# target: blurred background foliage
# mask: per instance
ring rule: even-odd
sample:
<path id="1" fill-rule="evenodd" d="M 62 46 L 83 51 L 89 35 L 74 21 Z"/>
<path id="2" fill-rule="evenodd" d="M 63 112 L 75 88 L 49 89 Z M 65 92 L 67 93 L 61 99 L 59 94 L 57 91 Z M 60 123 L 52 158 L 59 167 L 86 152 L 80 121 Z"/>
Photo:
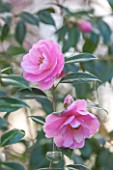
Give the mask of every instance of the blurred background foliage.
<path id="1" fill-rule="evenodd" d="M 84 98 L 93 103 L 100 104 L 98 90 L 101 85 L 105 85 L 108 81 L 112 86 L 113 68 L 113 27 L 108 23 L 106 18 L 109 17 L 113 18 L 113 0 L 106 1 L 106 5 L 110 8 L 110 13 L 106 15 L 98 15 L 92 5 L 95 1 L 82 0 L 82 7 L 76 8 L 78 2 L 74 2 L 75 6 L 74 10 L 71 9 L 69 5 L 65 5 L 66 1 L 62 0 L 50 1 L 46 4 L 42 1 L 36 3 L 38 4 L 42 3 L 40 8 L 34 4 L 35 10 L 30 10 L 29 6 L 33 3 L 29 1 L 17 2 L 13 0 L 6 1 L 0 0 L 0 81 L 0 130 L 1 138 L 0 147 L 1 145 L 0 154 L 0 170 L 26 170 L 24 169 L 32 170 L 36 170 L 37 168 L 48 167 L 50 162 L 46 158 L 46 152 L 52 150 L 52 140 L 45 139 L 45 136 L 42 130 L 42 126 L 44 123 L 44 117 L 48 114 L 52 113 L 51 96 L 51 91 L 42 92 L 42 91 L 38 89 L 37 85 L 26 82 L 22 76 L 22 70 L 20 66 L 20 63 L 24 54 L 28 51 L 34 42 L 43 38 L 44 39 L 48 38 L 48 31 L 52 32 L 51 38 L 58 41 L 66 58 L 65 73 L 78 73 L 81 71 L 87 73 L 91 73 L 102 81 L 89 80 L 87 76 L 84 78 L 79 75 L 78 78 L 78 83 L 69 83 L 69 79 L 61 83 L 56 93 L 56 99 L 57 111 L 63 108 L 62 102 L 67 93 L 72 94 L 75 99 L 80 98 Z M 92 109 L 92 112 L 97 115 L 102 124 L 98 134 L 94 136 L 91 140 L 86 140 L 85 146 L 81 149 L 77 149 L 73 152 L 68 149 L 62 149 L 64 157 L 60 163 L 54 166 L 63 168 L 64 164 L 73 163 L 84 164 L 93 170 L 113 170 L 113 131 L 108 131 L 104 124 L 107 117 L 105 111 Z M 79 53 L 91 53 L 100 59 L 91 61 L 81 62 L 79 57 L 79 62 L 70 62 L 69 57 L 77 55 Z M 80 31 L 77 25 L 77 21 L 82 19 L 88 21 L 92 24 L 93 28 L 90 33 L 85 33 Z M 45 31 L 45 38 L 39 33 Z M 20 119 L 19 130 L 17 125 Z M 18 119 L 13 119 L 14 115 Z M 96 6 L 99 6 L 98 1 Z M 95 107 L 99 108 L 97 104 Z M 26 10 L 23 9 L 27 6 Z"/>

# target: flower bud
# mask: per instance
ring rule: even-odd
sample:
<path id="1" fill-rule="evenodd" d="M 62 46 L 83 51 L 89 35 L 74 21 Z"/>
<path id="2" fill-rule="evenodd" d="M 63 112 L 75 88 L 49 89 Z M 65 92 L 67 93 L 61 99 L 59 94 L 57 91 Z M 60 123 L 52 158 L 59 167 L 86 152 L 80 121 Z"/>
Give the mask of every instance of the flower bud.
<path id="1" fill-rule="evenodd" d="M 66 108 L 72 104 L 74 100 L 72 96 L 71 95 L 67 95 L 64 100 L 64 107 Z"/>
<path id="2" fill-rule="evenodd" d="M 80 31 L 87 33 L 88 33 L 92 30 L 92 26 L 90 22 L 82 20 L 78 20 L 80 21 L 77 21 L 77 25 Z"/>

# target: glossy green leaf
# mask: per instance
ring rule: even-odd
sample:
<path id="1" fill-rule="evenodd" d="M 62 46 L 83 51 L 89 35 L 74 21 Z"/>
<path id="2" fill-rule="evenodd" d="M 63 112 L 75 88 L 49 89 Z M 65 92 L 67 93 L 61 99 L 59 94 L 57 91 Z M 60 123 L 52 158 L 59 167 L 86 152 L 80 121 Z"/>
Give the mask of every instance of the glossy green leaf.
<path id="1" fill-rule="evenodd" d="M 26 51 L 23 47 L 19 46 L 12 46 L 12 45 L 7 49 L 7 53 L 9 56 L 13 56 L 21 54 L 25 54 L 26 52 Z"/>
<path id="2" fill-rule="evenodd" d="M 76 92 L 76 97 L 80 99 L 84 99 L 83 98 L 85 99 L 89 98 L 87 99 L 91 99 L 93 90 L 94 90 L 92 86 L 92 84 L 88 83 L 82 83 L 80 84 L 76 84 L 74 85 Z"/>
<path id="3" fill-rule="evenodd" d="M 15 98 L 9 97 L 5 96 L 7 97 L 0 97 L 0 112 L 12 112 L 17 110 L 23 107 L 27 106 L 28 108 L 28 105 L 24 102 L 20 100 Z"/>
<path id="4" fill-rule="evenodd" d="M 76 15 L 82 16 L 81 15 L 85 16 L 83 15 L 93 14 L 94 10 L 94 9 L 90 7 L 91 8 L 85 9 L 83 9 L 78 11 L 74 13 L 76 17 Z"/>
<path id="5" fill-rule="evenodd" d="M 82 63 L 85 70 L 86 71 L 87 71 L 97 76 L 103 83 L 107 81 L 108 81 L 110 82 L 113 76 L 113 62 L 106 61 L 100 60 L 102 61 L 98 60 L 93 60 L 95 61 L 91 61 L 86 63 Z"/>
<path id="6" fill-rule="evenodd" d="M 26 170 L 26 169 L 21 163 L 17 162 L 8 161 L 6 162 L 2 162 L 2 165 L 5 166 L 6 169 L 8 170 Z M 0 169 L 1 169 L 1 168 L 0 167 Z M 9 168 L 10 169 L 8 169 L 8 168 Z M 5 170 L 5 169 L 4 168 L 4 170 Z"/>
<path id="7" fill-rule="evenodd" d="M 107 110 L 106 110 L 98 104 L 88 103 L 87 108 L 95 108 L 96 109 L 103 110 L 108 113 Z"/>
<path id="8" fill-rule="evenodd" d="M 0 13 L 9 12 L 11 11 L 11 4 L 7 2 L 0 0 Z"/>
<path id="9" fill-rule="evenodd" d="M 30 88 L 29 85 L 29 84 L 22 76 L 14 75 L 2 75 L 0 78 L 2 82 L 6 85 L 10 85 L 15 87 L 24 88 Z"/>
<path id="10" fill-rule="evenodd" d="M 3 147 L 9 145 L 14 144 L 18 142 L 25 136 L 25 132 L 23 130 L 13 129 L 5 133 L 1 136 L 0 146 Z"/>
<path id="11" fill-rule="evenodd" d="M 0 39 L 2 40 L 0 41 L 4 41 L 8 34 L 10 29 L 8 24 L 5 24 L 2 29 L 1 35 Z"/>
<path id="12" fill-rule="evenodd" d="M 16 26 L 15 33 L 15 37 L 17 41 L 21 44 L 22 44 L 26 35 L 26 27 L 24 22 L 23 21 L 19 21 Z"/>
<path id="13" fill-rule="evenodd" d="M 50 12 L 48 13 L 55 13 L 55 9 L 51 7 L 47 8 L 43 10 Z"/>
<path id="14" fill-rule="evenodd" d="M 70 43 L 71 48 L 72 47 L 76 47 L 76 45 L 78 42 L 80 37 L 80 33 L 78 28 L 74 26 L 75 27 L 70 28 L 68 32 L 68 40 Z"/>
<path id="15" fill-rule="evenodd" d="M 96 49 L 98 45 L 99 39 L 100 38 L 99 35 L 94 32 L 91 32 L 88 37 L 88 38 L 85 39 L 85 42 L 83 46 L 83 52 L 86 52 L 93 53 Z M 90 45 L 89 46 L 89 44 L 90 44 Z"/>
<path id="16" fill-rule="evenodd" d="M 0 117 L 0 129 L 6 130 L 8 126 L 8 125 L 7 121 L 3 118 Z"/>
<path id="17" fill-rule="evenodd" d="M 68 51 L 71 47 L 76 48 L 76 46 L 79 40 L 80 36 L 80 32 L 77 27 L 74 26 L 74 27 L 68 29 L 67 36 L 67 40 L 66 38 L 63 42 L 63 51 L 64 53 Z"/>
<path id="18" fill-rule="evenodd" d="M 3 165 L 1 165 L 0 168 L 0 170 L 12 170 L 12 169 Z"/>
<path id="19" fill-rule="evenodd" d="M 32 14 L 28 12 L 22 12 L 21 15 L 20 15 L 23 21 L 29 23 L 29 24 L 39 26 L 39 22 L 37 17 Z"/>
<path id="20" fill-rule="evenodd" d="M 25 89 L 21 90 L 18 92 L 17 92 L 16 96 L 21 99 L 31 99 L 29 100 L 34 99 L 42 105 L 44 111 L 49 114 L 50 113 L 52 112 L 52 105 L 50 101 L 47 97 L 45 93 L 39 89 L 35 88 L 31 88 L 29 91 L 29 89 Z"/>
<path id="21" fill-rule="evenodd" d="M 103 169 L 104 170 L 104 169 L 108 170 L 112 170 L 113 168 L 113 153 L 109 151 L 109 150 L 105 148 L 101 148 L 100 152 L 98 152 L 96 159 L 95 166 L 94 164 L 94 168 L 95 170 L 98 166 L 99 169 Z"/>
<path id="22" fill-rule="evenodd" d="M 41 116 L 30 116 L 31 119 L 36 123 L 42 125 L 44 125 L 45 121 L 45 118 Z"/>
<path id="23" fill-rule="evenodd" d="M 95 75 L 88 73 L 83 73 L 80 72 L 76 73 L 71 73 L 67 75 L 63 78 L 61 79 L 60 83 L 68 83 L 77 84 L 81 83 L 94 82 L 101 82 Z"/>
<path id="24" fill-rule="evenodd" d="M 49 143 L 46 139 L 45 141 L 45 138 L 42 138 L 39 143 L 39 140 L 31 149 L 30 158 L 29 156 L 30 161 L 29 159 L 29 164 L 30 170 L 43 168 L 48 167 L 49 167 L 49 162 L 46 158 L 46 152 L 47 154 L 48 150 L 51 150 L 51 144 L 53 143 Z"/>
<path id="25" fill-rule="evenodd" d="M 67 25 L 64 25 L 54 33 L 57 35 L 59 43 L 60 41 L 63 42 L 64 41 L 66 33 L 68 32 L 68 28 Z"/>
<path id="26" fill-rule="evenodd" d="M 52 16 L 48 11 L 42 10 L 38 12 L 38 15 L 39 21 L 44 23 L 47 24 L 55 26 L 55 22 L 53 18 L 52 17 Z"/>
<path id="27" fill-rule="evenodd" d="M 110 5 L 113 10 L 113 0 L 108 0 L 108 2 Z"/>
<path id="28" fill-rule="evenodd" d="M 102 35 L 104 42 L 105 43 L 109 43 L 112 32 L 110 28 L 107 23 L 102 20 L 100 20 L 97 22 L 97 26 L 99 30 L 101 35 Z"/>
<path id="29" fill-rule="evenodd" d="M 78 63 L 85 62 L 97 59 L 99 58 L 97 58 L 93 55 L 88 53 L 82 53 L 77 55 L 76 55 L 72 57 L 66 58 L 65 61 L 66 64 L 74 63 Z"/>
<path id="30" fill-rule="evenodd" d="M 75 169 L 82 170 L 91 170 L 84 165 L 78 164 L 71 164 L 73 165 L 68 165 L 66 166 L 70 169 L 68 170 L 77 170 Z"/>

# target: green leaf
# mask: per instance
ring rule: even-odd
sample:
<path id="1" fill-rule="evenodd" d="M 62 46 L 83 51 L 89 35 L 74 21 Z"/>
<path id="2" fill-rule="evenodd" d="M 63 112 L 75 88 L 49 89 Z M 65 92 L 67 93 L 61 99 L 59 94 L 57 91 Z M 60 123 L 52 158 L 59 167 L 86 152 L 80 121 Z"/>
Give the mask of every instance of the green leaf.
<path id="1" fill-rule="evenodd" d="M 99 59 L 97 58 L 93 55 L 88 53 L 82 53 L 77 55 L 76 55 L 72 57 L 66 58 L 65 61 L 66 64 L 75 63 L 87 62 L 92 60 Z"/>
<path id="2" fill-rule="evenodd" d="M 10 168 L 10 170 L 26 170 L 26 169 L 21 163 L 17 162 L 8 161 L 6 162 L 2 162 L 2 166 L 3 165 L 7 168 Z M 5 169 L 4 168 L 4 170 L 5 170 Z M 8 170 L 9 169 L 7 169 L 7 170 Z"/>
<path id="3" fill-rule="evenodd" d="M 23 130 L 13 129 L 3 134 L 1 138 L 0 145 L 2 147 L 13 144 L 18 142 L 25 136 L 25 132 Z"/>
<path id="4" fill-rule="evenodd" d="M 85 39 L 85 42 L 83 46 L 83 52 L 86 52 L 93 53 L 96 49 L 98 45 L 99 39 L 99 35 L 94 32 L 90 32 L 89 35 L 89 37 Z M 89 44 L 90 44 L 90 45 L 89 46 Z"/>
<path id="5" fill-rule="evenodd" d="M 9 12 L 11 11 L 11 4 L 9 3 L 5 3 L 0 0 L 0 13 Z"/>
<path id="6" fill-rule="evenodd" d="M 68 148 L 60 148 L 61 152 L 65 155 L 72 160 L 73 152 L 73 150 Z"/>
<path id="7" fill-rule="evenodd" d="M 95 75 L 88 73 L 83 73 L 80 72 L 76 73 L 71 73 L 65 76 L 65 77 L 61 79 L 60 83 L 68 83 L 77 84 L 82 83 L 93 82 L 97 82 L 95 81 L 101 82 Z"/>
<path id="8" fill-rule="evenodd" d="M 67 25 L 65 25 L 63 26 L 54 33 L 58 36 L 58 42 L 62 41 L 63 42 L 65 38 L 66 33 L 68 32 L 68 28 Z"/>
<path id="9" fill-rule="evenodd" d="M 21 90 L 18 92 L 16 94 L 17 97 L 23 99 L 31 99 L 29 100 L 34 99 L 41 104 L 45 112 L 49 114 L 50 113 L 52 112 L 52 105 L 50 101 L 47 97 L 45 93 L 39 89 L 35 88 L 31 88 L 29 91 L 29 89 L 25 89 Z"/>
<path id="10" fill-rule="evenodd" d="M 99 151 L 97 155 L 95 164 L 94 169 L 96 170 L 97 166 L 99 169 L 105 170 L 103 169 L 108 170 L 112 170 L 113 168 L 113 153 L 108 150 L 110 149 L 106 149 L 102 147 L 100 151 Z"/>
<path id="11" fill-rule="evenodd" d="M 108 111 L 106 110 L 98 104 L 88 103 L 87 108 L 93 108 L 101 110 L 103 110 L 108 113 Z"/>
<path id="12" fill-rule="evenodd" d="M 101 79 L 102 83 L 106 82 L 107 81 L 111 82 L 111 80 L 113 76 L 113 62 L 106 61 L 100 60 L 102 61 L 98 60 L 93 60 L 95 61 L 91 61 L 86 63 L 82 63 L 85 70 L 86 71 L 87 71 L 95 75 L 100 79 Z"/>
<path id="13" fill-rule="evenodd" d="M 19 21 L 16 26 L 15 33 L 15 37 L 17 41 L 21 44 L 23 43 L 26 33 L 26 27 L 23 21 Z"/>
<path id="14" fill-rule="evenodd" d="M 113 0 L 108 0 L 108 2 L 112 9 L 113 9 Z"/>
<path id="15" fill-rule="evenodd" d="M 15 87 L 24 88 L 30 88 L 29 85 L 29 84 L 23 77 L 15 75 L 2 75 L 0 78 L 2 82 L 6 85 L 10 85 Z"/>
<path id="16" fill-rule="evenodd" d="M 44 22 L 43 23 L 55 26 L 55 22 L 52 17 L 50 13 L 48 11 L 42 10 L 38 12 L 38 15 L 40 22 Z"/>
<path id="17" fill-rule="evenodd" d="M 29 164 L 30 170 L 33 170 L 46 167 L 49 167 L 49 162 L 46 158 L 46 153 L 49 152 L 47 151 L 52 149 L 51 146 L 52 143 L 50 143 L 46 140 L 45 139 L 45 138 L 43 138 L 40 140 L 35 144 L 33 146 L 31 149 Z M 38 158 L 37 156 L 38 154 Z"/>
<path id="18" fill-rule="evenodd" d="M 34 122 L 38 124 L 43 125 L 45 124 L 45 118 L 41 116 L 30 116 L 30 117 Z"/>
<path id="19" fill-rule="evenodd" d="M 39 26 L 39 22 L 37 17 L 30 13 L 26 12 L 22 12 L 22 14 L 20 15 L 23 21 L 29 23 L 29 24 Z"/>
<path id="20" fill-rule="evenodd" d="M 69 29 L 68 28 L 67 37 L 68 38 L 63 41 L 63 52 L 65 53 L 66 52 L 72 47 L 76 48 L 76 46 L 79 40 L 80 36 L 80 32 L 77 27 L 73 26 L 75 27 L 73 27 Z"/>
<path id="21" fill-rule="evenodd" d="M 49 8 L 44 9 L 44 10 L 49 12 L 50 13 L 55 13 L 55 9 L 51 7 Z"/>
<path id="22" fill-rule="evenodd" d="M 78 164 L 74 164 L 72 165 L 68 165 L 66 166 L 70 169 L 68 170 L 77 170 L 75 169 L 80 170 L 91 170 L 84 165 Z"/>
<path id="23" fill-rule="evenodd" d="M 5 130 L 7 129 L 8 125 L 8 124 L 5 119 L 4 119 L 0 117 L 0 129 Z"/>
<path id="24" fill-rule="evenodd" d="M 19 46 L 11 46 L 13 45 L 9 46 L 8 50 L 7 48 L 7 53 L 9 56 L 13 56 L 21 54 L 26 54 L 26 51 L 23 47 Z"/>
<path id="25" fill-rule="evenodd" d="M 2 29 L 1 35 L 0 39 L 2 40 L 0 41 L 4 41 L 8 34 L 10 29 L 8 24 L 5 24 Z"/>
<path id="26" fill-rule="evenodd" d="M 99 30 L 101 35 L 102 35 L 104 42 L 105 43 L 109 44 L 107 43 L 109 43 L 112 32 L 110 28 L 107 23 L 102 20 L 99 20 L 99 22 L 97 22 L 97 26 Z"/>
<path id="27" fill-rule="evenodd" d="M 79 16 L 84 15 L 82 16 L 86 15 L 87 16 L 89 14 L 93 14 L 94 13 L 94 9 L 93 8 L 89 8 L 87 9 L 83 9 L 78 11 L 74 13 L 75 15 L 76 16 L 77 15 Z"/>
<path id="28" fill-rule="evenodd" d="M 12 112 L 17 110 L 23 107 L 27 106 L 28 108 L 28 105 L 24 102 L 18 99 L 10 97 L 0 97 L 0 112 Z"/>
<path id="29" fill-rule="evenodd" d="M 87 99 L 91 99 L 93 90 L 92 85 L 93 84 L 87 83 L 84 83 L 80 84 L 76 84 L 74 85 L 76 92 L 76 97 L 80 99 L 84 99 L 82 98 L 86 99 L 89 98 Z"/>

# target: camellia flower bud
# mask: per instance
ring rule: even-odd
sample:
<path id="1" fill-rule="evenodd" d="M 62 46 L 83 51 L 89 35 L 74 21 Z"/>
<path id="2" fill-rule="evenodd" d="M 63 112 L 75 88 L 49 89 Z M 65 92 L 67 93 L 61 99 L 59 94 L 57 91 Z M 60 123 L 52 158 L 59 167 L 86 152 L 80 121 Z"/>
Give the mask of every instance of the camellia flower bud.
<path id="1" fill-rule="evenodd" d="M 88 33 L 92 30 L 92 26 L 90 22 L 82 20 L 78 20 L 80 21 L 77 21 L 77 25 L 80 31 L 87 33 Z"/>
<path id="2" fill-rule="evenodd" d="M 73 97 L 71 95 L 67 95 L 64 100 L 64 107 L 66 108 L 71 105 L 74 101 Z"/>

